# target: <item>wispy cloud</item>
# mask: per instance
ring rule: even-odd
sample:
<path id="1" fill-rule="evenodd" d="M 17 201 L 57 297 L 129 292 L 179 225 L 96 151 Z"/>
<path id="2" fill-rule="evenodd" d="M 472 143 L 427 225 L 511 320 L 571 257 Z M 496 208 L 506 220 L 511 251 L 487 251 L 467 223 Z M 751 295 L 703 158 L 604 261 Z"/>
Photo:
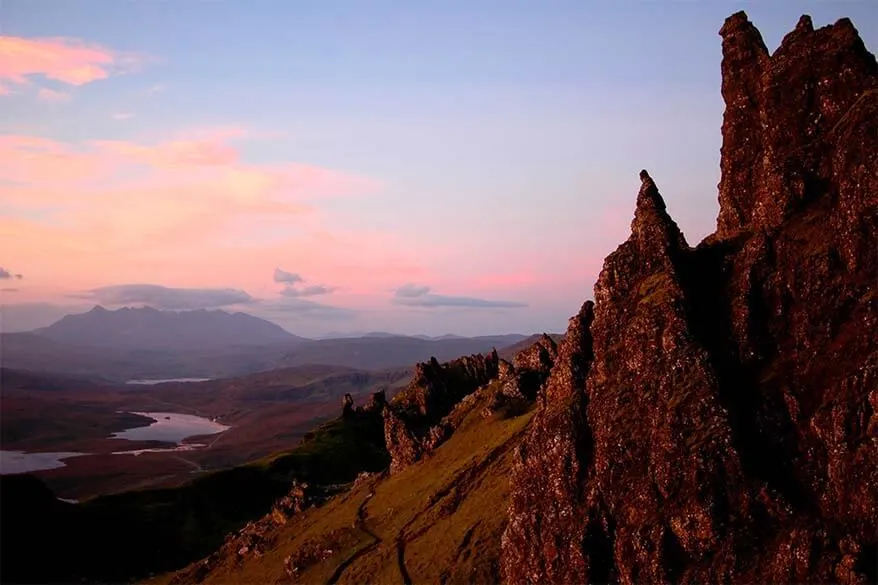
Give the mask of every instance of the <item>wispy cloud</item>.
<path id="1" fill-rule="evenodd" d="M 11 273 L 6 269 L 0 266 L 0 280 L 15 279 L 19 280 L 23 279 L 23 274 L 15 274 Z"/>
<path id="2" fill-rule="evenodd" d="M 295 286 L 307 282 L 300 274 L 286 271 L 276 267 L 273 277 L 275 283 L 280 283 L 285 285 L 280 294 L 290 298 L 317 296 L 333 293 L 338 288 L 319 284 L 300 287 Z"/>
<path id="3" fill-rule="evenodd" d="M 517 308 L 526 307 L 527 303 L 501 300 L 491 300 L 462 296 L 442 295 L 430 293 L 430 287 L 420 285 L 406 284 L 397 289 L 393 298 L 395 304 L 414 307 L 422 307 L 426 308 L 441 307 L 499 308 Z"/>
<path id="4" fill-rule="evenodd" d="M 13 84 L 28 84 L 31 77 L 40 76 L 68 85 L 79 86 L 106 78 L 112 75 L 129 71 L 145 60 L 142 56 L 113 50 L 99 45 L 69 38 L 27 38 L 12 36 L 0 36 L 0 79 Z"/>
<path id="5" fill-rule="evenodd" d="M 82 293 L 71 295 L 71 297 L 90 300 L 108 306 L 145 305 L 158 309 L 171 310 L 185 310 L 214 308 L 253 303 L 254 299 L 249 294 L 242 290 L 227 288 L 175 288 L 152 284 L 124 284 L 101 287 Z"/>
<path id="6" fill-rule="evenodd" d="M 297 289 L 293 287 L 287 287 L 280 293 L 284 296 L 291 297 L 308 297 L 329 294 L 335 291 L 337 288 L 321 285 L 313 285 Z"/>
<path id="7" fill-rule="evenodd" d="M 429 293 L 431 287 L 407 284 L 400 287 L 396 290 L 395 295 L 398 298 L 410 298 L 421 297 Z"/>
<path id="8" fill-rule="evenodd" d="M 283 270 L 279 268 L 275 268 L 273 279 L 275 283 L 292 284 L 298 283 L 304 281 L 300 275 Z"/>
<path id="9" fill-rule="evenodd" d="M 288 298 L 271 301 L 262 301 L 249 310 L 255 314 L 282 321 L 286 317 L 294 317 L 302 319 L 323 320 L 339 320 L 350 319 L 357 315 L 357 311 L 348 308 L 329 305 L 299 298 Z"/>
<path id="10" fill-rule="evenodd" d="M 122 121 L 127 120 L 133 118 L 135 114 L 127 112 L 116 112 L 111 114 L 111 118 L 118 121 Z"/>
<path id="11" fill-rule="evenodd" d="M 57 104 L 66 103 L 70 101 L 73 97 L 68 93 L 45 88 L 41 88 L 37 93 L 37 97 L 42 101 L 49 103 Z"/>

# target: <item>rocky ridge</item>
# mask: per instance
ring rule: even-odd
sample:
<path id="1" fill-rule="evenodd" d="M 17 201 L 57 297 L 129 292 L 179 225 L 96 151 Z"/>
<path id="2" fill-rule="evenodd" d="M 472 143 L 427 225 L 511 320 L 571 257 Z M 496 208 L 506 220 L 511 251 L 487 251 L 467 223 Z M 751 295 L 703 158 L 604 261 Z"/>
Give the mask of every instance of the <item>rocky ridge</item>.
<path id="1" fill-rule="evenodd" d="M 386 447 L 391 457 L 390 471 L 395 474 L 420 459 L 441 444 L 452 431 L 442 420 L 459 401 L 497 376 L 499 359 L 495 350 L 489 357 L 479 354 L 463 357 L 441 365 L 434 357 L 428 362 L 416 364 L 413 378 L 405 389 L 398 393 L 383 412 Z"/>
<path id="2" fill-rule="evenodd" d="M 503 540 L 503 571 L 508 583 L 876 582 L 878 534 L 878 341 L 870 333 L 878 322 L 878 109 L 878 68 L 848 19 L 815 31 L 805 16 L 771 56 L 745 13 L 736 13 L 723 25 L 723 94 L 726 104 L 717 232 L 693 250 L 669 215 L 653 179 L 643 170 L 630 238 L 607 258 L 595 288 L 595 303 L 574 319 L 546 388 L 546 399 L 521 446 L 513 474 L 509 522 Z"/>
<path id="3" fill-rule="evenodd" d="M 464 357 L 442 364 L 433 359 L 429 362 L 417 364 L 411 383 L 384 408 L 385 441 L 392 460 L 390 468 L 391 473 L 397 473 L 429 454 L 450 437 L 472 402 L 486 393 L 491 395 L 490 403 L 486 408 L 486 416 L 515 404 L 517 411 L 532 403 L 551 369 L 557 352 L 554 340 L 545 334 L 540 339 L 514 356 L 512 364 L 498 357 L 496 350 L 486 356 L 479 354 Z"/>

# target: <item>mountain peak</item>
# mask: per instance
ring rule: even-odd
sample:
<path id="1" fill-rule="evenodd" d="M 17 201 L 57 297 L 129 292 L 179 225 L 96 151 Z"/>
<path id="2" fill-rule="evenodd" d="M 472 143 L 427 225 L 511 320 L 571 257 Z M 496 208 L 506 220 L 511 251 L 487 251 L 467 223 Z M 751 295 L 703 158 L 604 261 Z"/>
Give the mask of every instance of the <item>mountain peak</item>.
<path id="1" fill-rule="evenodd" d="M 94 347 L 114 347 L 118 348 L 179 350 L 209 347 L 245 345 L 265 345 L 274 343 L 293 342 L 301 339 L 287 332 L 275 324 L 245 313 L 231 314 L 221 310 L 163 311 L 150 307 L 124 307 L 111 311 L 97 304 L 90 312 L 74 315 L 68 315 L 52 325 L 43 329 L 40 334 L 57 342 Z"/>
<path id="2" fill-rule="evenodd" d="M 832 195 L 826 186 L 838 171 L 833 169 L 837 154 L 851 148 L 838 140 L 840 123 L 867 118 L 864 109 L 876 96 L 876 59 L 865 47 L 850 19 L 841 19 L 834 24 L 815 30 L 810 17 L 803 14 L 794 30 L 787 34 L 773 55 L 769 55 L 761 36 L 742 11 L 729 18 L 720 31 L 722 38 L 722 94 L 726 104 L 722 129 L 721 176 L 719 187 L 720 212 L 717 221 L 717 237 L 728 238 L 740 232 L 772 229 L 798 209 L 818 199 Z M 863 154 L 861 146 L 856 144 L 852 149 Z"/>

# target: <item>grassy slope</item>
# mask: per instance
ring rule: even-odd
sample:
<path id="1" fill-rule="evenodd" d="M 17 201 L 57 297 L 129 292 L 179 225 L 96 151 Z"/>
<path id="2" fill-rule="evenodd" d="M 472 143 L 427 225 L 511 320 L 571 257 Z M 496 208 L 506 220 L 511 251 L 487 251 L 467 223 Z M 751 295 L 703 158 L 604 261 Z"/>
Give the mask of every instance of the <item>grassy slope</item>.
<path id="1" fill-rule="evenodd" d="M 284 571 L 285 559 L 291 555 L 301 569 L 294 581 L 302 583 L 401 583 L 405 581 L 457 583 L 498 582 L 499 542 L 505 523 L 509 490 L 508 475 L 514 448 L 531 417 L 532 411 L 506 421 L 493 416 L 484 420 L 480 414 L 486 402 L 484 397 L 474 403 L 456 433 L 430 457 L 391 477 L 376 477 L 335 498 L 322 507 L 309 510 L 274 531 L 274 547 L 261 557 L 227 558 L 207 576 L 204 583 L 261 583 L 290 582 Z M 183 572 L 179 577 L 184 582 L 194 582 L 194 572 Z M 170 582 L 171 575 L 154 580 L 156 584 Z"/>

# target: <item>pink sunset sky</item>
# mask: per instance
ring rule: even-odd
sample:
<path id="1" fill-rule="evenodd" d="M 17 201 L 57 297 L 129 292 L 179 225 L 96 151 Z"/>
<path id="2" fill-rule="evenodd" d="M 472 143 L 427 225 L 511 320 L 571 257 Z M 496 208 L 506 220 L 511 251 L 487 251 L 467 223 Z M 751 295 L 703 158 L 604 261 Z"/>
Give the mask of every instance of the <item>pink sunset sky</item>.
<path id="1" fill-rule="evenodd" d="M 171 310 L 204 308 L 247 311 L 305 336 L 337 331 L 479 334 L 565 330 L 567 319 L 590 294 L 604 257 L 627 237 L 641 168 L 649 168 L 692 245 L 714 229 L 721 117 L 719 27 L 736 4 L 673 4 L 674 18 L 644 4 L 646 15 L 633 19 L 609 6 L 557 1 L 536 11 L 530 3 L 420 4 L 410 7 L 333 2 L 324 9 L 295 3 L 54 2 L 5 0 L 0 11 L 0 281 L 4 332 L 47 325 L 63 315 L 92 308 L 148 305 Z M 790 3 L 783 8 L 752 8 L 750 15 L 772 48 L 803 12 L 812 12 L 817 26 L 849 14 L 868 42 L 866 9 L 860 20 L 844 5 Z M 665 32 L 654 20 L 670 18 L 682 24 Z"/>

